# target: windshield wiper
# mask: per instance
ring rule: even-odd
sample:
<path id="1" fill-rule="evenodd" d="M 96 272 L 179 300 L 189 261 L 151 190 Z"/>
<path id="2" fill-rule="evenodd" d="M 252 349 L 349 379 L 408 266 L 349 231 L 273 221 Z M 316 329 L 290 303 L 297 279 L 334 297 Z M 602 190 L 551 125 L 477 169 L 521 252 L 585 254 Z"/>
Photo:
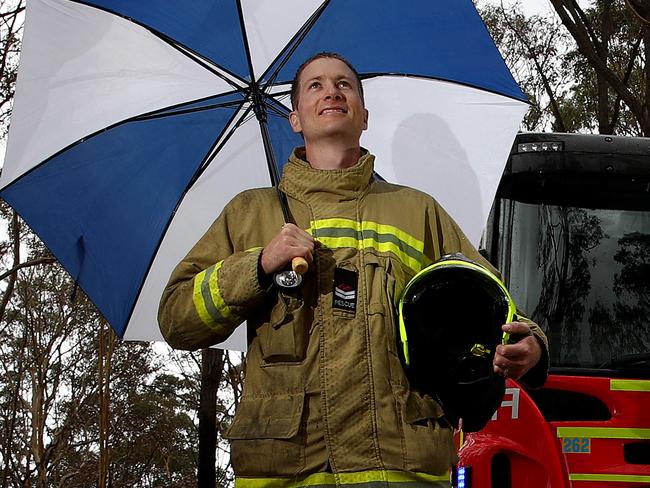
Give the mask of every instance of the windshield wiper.
<path id="1" fill-rule="evenodd" d="M 645 353 L 627 354 L 612 358 L 598 366 L 603 369 L 608 368 L 608 369 L 626 367 L 650 367 L 650 351 Z"/>

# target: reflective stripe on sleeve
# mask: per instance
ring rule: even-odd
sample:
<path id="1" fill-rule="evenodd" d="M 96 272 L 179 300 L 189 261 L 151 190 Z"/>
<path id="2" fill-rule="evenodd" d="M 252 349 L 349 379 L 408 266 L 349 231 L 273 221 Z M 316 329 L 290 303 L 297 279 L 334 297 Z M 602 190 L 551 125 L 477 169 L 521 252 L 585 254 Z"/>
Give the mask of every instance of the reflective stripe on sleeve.
<path id="1" fill-rule="evenodd" d="M 234 315 L 224 301 L 221 295 L 218 284 L 218 272 L 222 265 L 223 261 L 221 261 L 199 273 L 195 276 L 194 280 L 193 301 L 197 312 L 202 321 L 210 328 L 217 329 L 223 326 L 232 326 L 237 325 L 240 321 L 238 317 Z"/>

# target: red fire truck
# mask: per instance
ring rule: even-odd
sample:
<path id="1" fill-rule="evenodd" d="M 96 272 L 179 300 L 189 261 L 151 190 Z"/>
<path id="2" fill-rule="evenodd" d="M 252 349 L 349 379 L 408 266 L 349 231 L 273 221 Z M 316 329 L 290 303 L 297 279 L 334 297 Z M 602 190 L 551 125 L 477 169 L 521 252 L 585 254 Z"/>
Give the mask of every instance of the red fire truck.
<path id="1" fill-rule="evenodd" d="M 460 441 L 460 461 L 454 475 L 455 486 L 476 488 L 545 487 L 601 488 L 650 486 L 650 138 L 640 138 L 570 134 L 522 133 L 517 136 L 498 190 L 483 244 L 491 260 L 503 273 L 516 304 L 545 330 L 550 343 L 550 375 L 545 387 L 532 391 L 509 379 L 504 400 L 488 425 L 480 432 L 465 435 Z"/>

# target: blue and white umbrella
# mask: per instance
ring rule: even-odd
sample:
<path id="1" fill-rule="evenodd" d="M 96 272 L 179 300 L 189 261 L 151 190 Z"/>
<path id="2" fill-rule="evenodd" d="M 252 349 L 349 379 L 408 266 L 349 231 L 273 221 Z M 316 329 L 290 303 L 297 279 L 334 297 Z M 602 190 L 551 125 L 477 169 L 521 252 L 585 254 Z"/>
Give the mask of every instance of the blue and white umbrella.
<path id="1" fill-rule="evenodd" d="M 318 51 L 337 51 L 349 59 L 362 75 L 370 119 L 361 143 L 377 156 L 376 171 L 386 180 L 419 188 L 438 198 L 476 244 L 480 235 L 508 152 L 527 105 L 470 0 L 320 0 L 102 0 L 98 1 L 29 0 L 10 134 L 0 182 L 0 195 L 22 216 L 83 289 L 121 338 L 136 340 L 161 340 L 156 320 L 158 300 L 171 271 L 235 194 L 247 188 L 274 184 L 266 161 L 283 163 L 300 139 L 287 124 L 289 83 L 302 61 Z"/>

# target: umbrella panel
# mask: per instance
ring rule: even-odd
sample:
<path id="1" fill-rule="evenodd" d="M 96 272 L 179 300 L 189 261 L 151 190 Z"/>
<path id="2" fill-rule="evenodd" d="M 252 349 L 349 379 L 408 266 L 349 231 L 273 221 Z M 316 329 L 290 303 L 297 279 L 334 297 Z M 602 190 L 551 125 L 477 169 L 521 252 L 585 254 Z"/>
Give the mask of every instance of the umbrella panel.
<path id="1" fill-rule="evenodd" d="M 319 51 L 334 51 L 349 59 L 363 78 L 377 75 L 403 74 L 455 82 L 502 94 L 522 101 L 526 99 L 502 59 L 481 19 L 471 1 L 389 0 L 382 2 L 380 7 L 373 1 L 330 1 L 305 37 L 284 62 L 284 56 L 279 58 L 263 77 L 263 82 L 273 79 L 283 83 L 292 80 L 297 69 L 304 60 Z"/>
<path id="2" fill-rule="evenodd" d="M 157 251 L 156 258 L 151 265 L 129 322 L 124 338 L 134 340 L 143 340 L 162 339 L 155 323 L 155 317 L 159 301 L 172 269 L 180 261 L 207 230 L 230 199 L 243 190 L 256 187 L 268 187 L 271 183 L 266 165 L 264 151 L 256 119 L 250 117 L 232 135 L 228 141 L 205 169 L 183 197 Z M 240 327 L 236 333 L 223 347 L 244 350 L 246 345 L 245 334 L 245 327 Z M 274 217 L 280 220 L 282 216 L 278 208 L 278 215 Z M 271 121 L 271 134 L 275 124 Z M 274 216 L 259 216 L 268 219 Z"/>
<path id="3" fill-rule="evenodd" d="M 101 133 L 53 157 L 35 171 L 28 173 L 3 190 L 1 195 L 25 220 L 77 281 L 120 336 L 124 333 L 127 321 L 152 257 L 178 203 L 216 139 L 233 115 L 233 109 L 221 108 L 128 122 Z"/>

